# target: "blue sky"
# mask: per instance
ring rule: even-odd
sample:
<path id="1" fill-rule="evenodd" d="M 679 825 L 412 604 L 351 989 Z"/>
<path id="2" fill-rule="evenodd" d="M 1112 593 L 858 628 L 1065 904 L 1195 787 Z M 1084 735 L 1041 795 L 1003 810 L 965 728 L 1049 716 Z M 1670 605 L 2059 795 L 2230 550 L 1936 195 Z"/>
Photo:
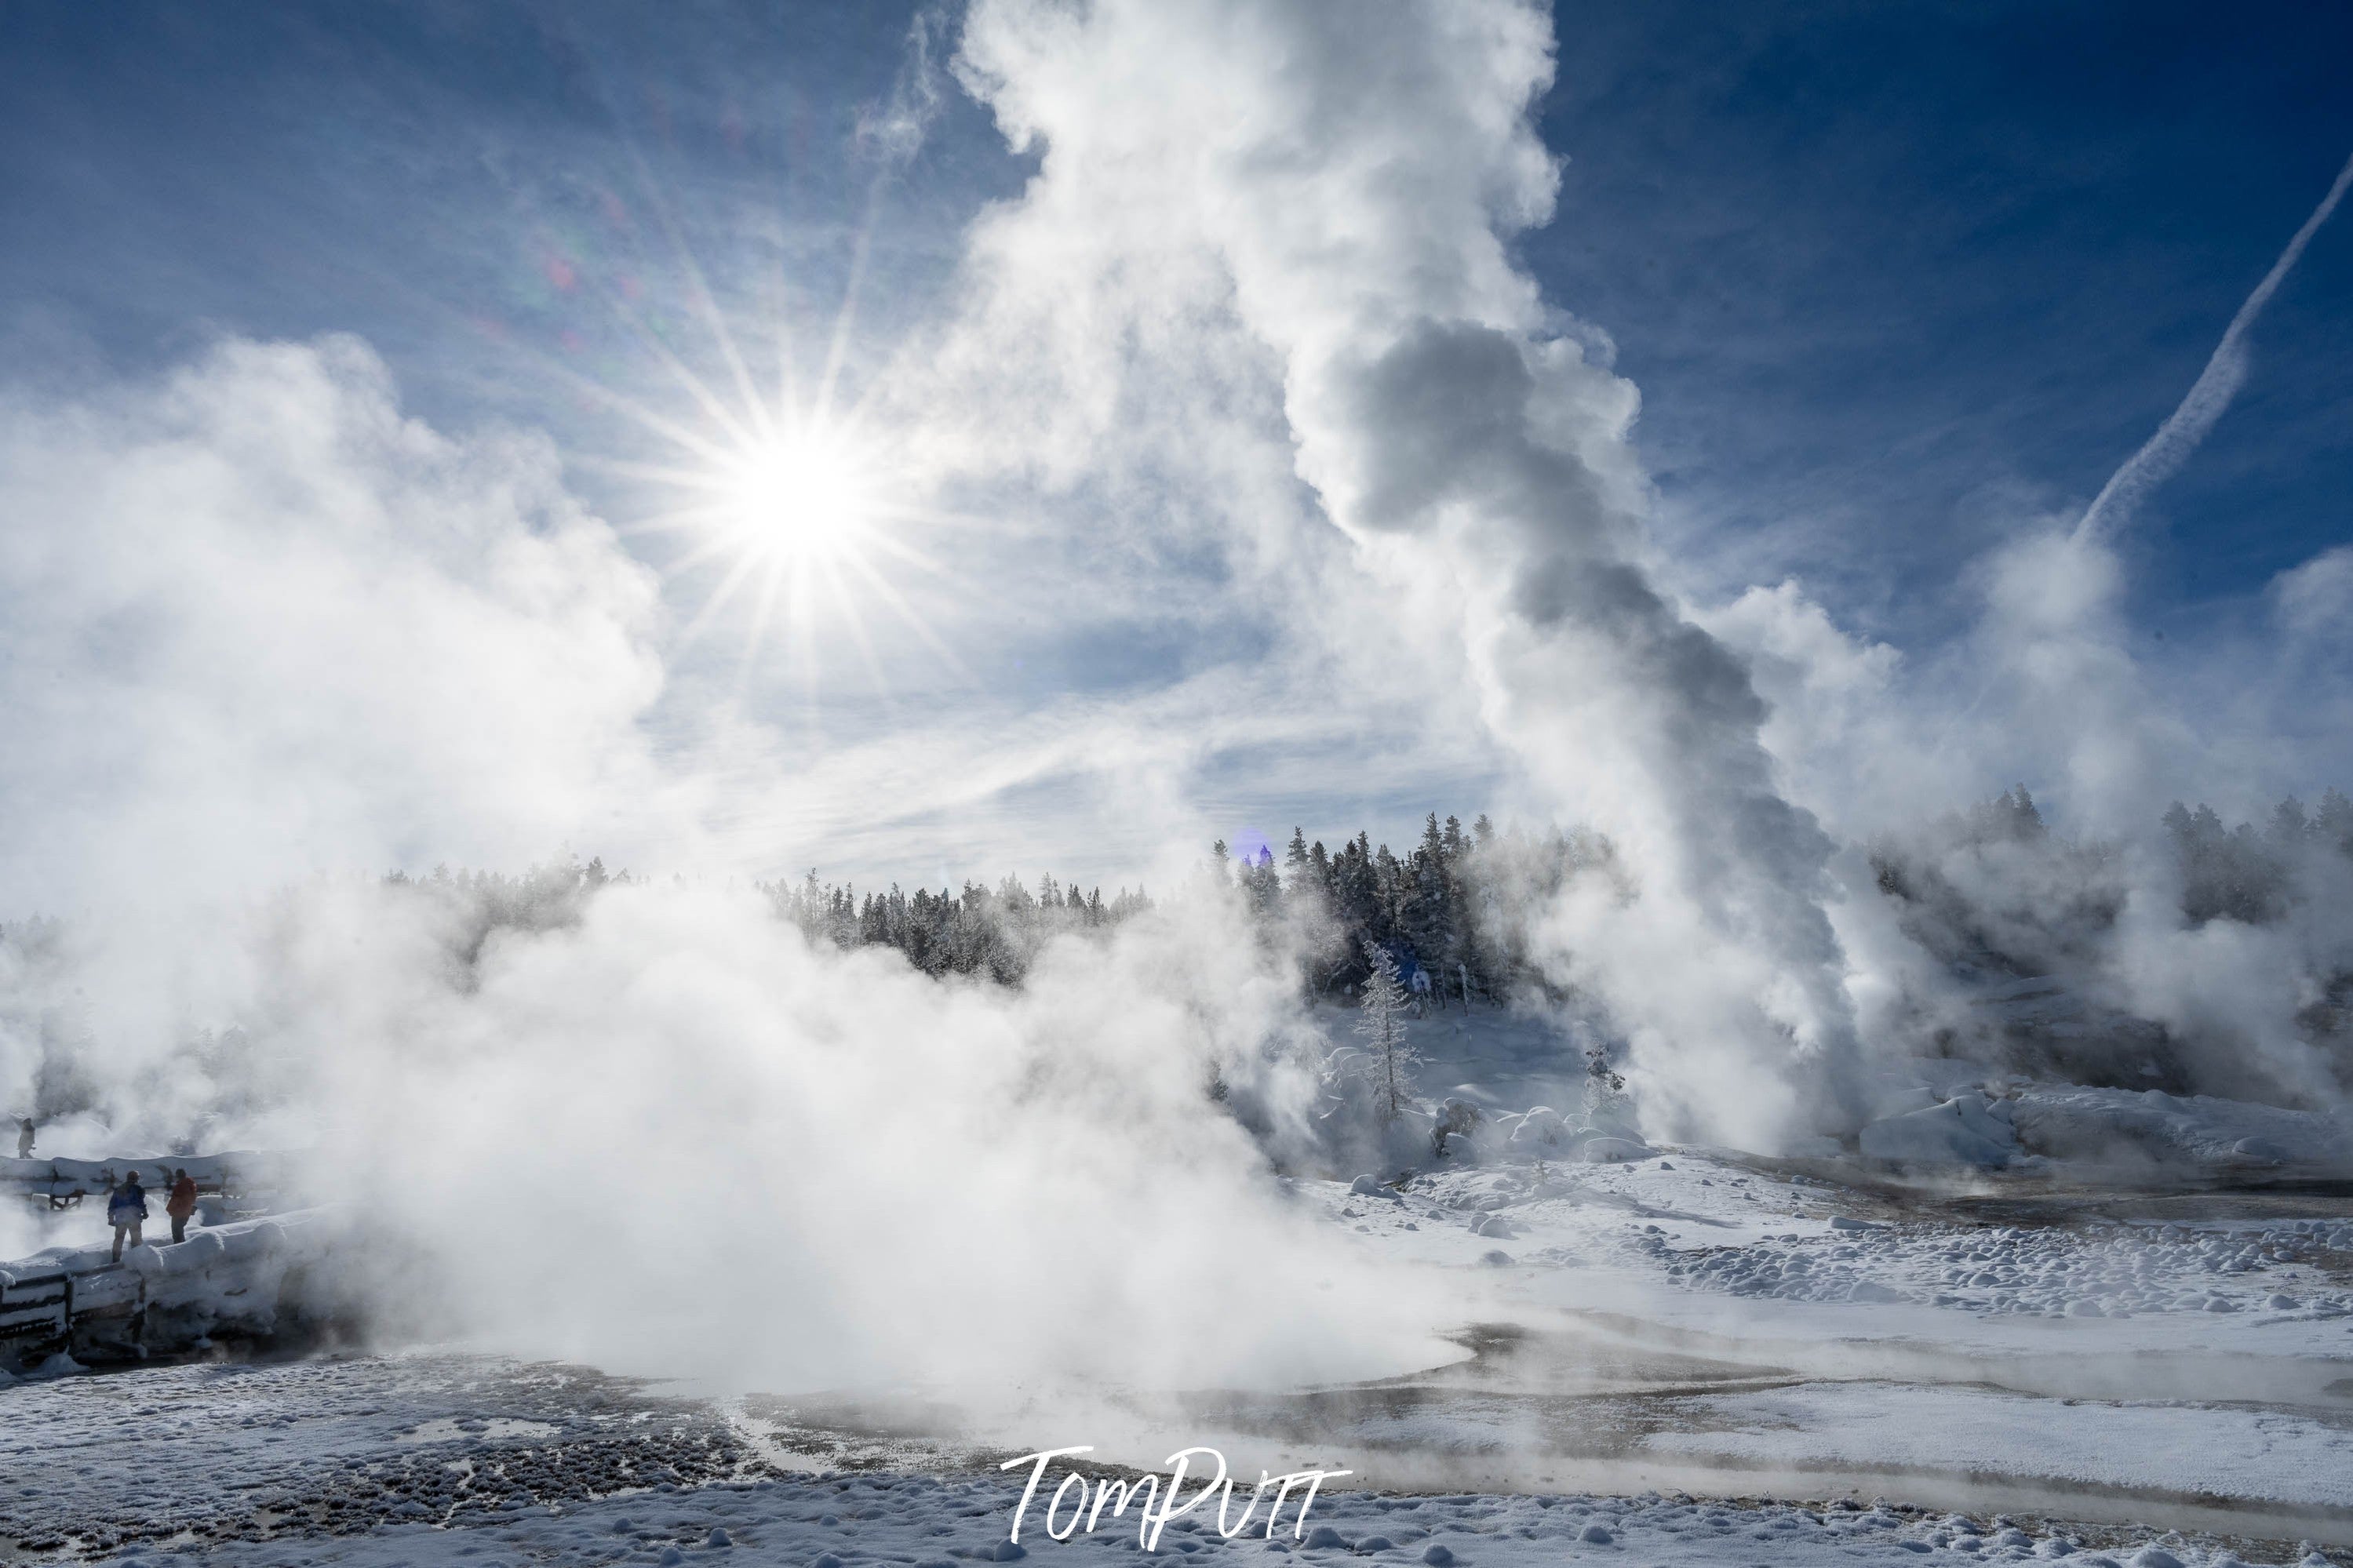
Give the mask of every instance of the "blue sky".
<path id="1" fill-rule="evenodd" d="M 2173 405 L 2243 296 L 2353 146 L 2353 103 L 2337 67 L 2353 51 L 2353 15 L 2331 6 L 2254 5 L 2227 22 L 2198 5 L 1639 5 L 1572 6 L 1556 13 L 1563 66 L 1541 127 L 1568 164 L 1560 216 L 1524 248 L 1554 300 L 1609 332 L 1645 397 L 1644 446 L 1663 489 L 1705 527 L 1748 535 L 1759 560 L 1848 574 L 1901 625 L 1978 527 L 1988 490 L 2014 483 L 2060 501 L 2086 496 Z M 902 69 L 910 10 L 887 6 L 290 5 L 227 16 L 138 6 L 16 6 L 0 13 L 0 297 L 14 327 L 84 336 L 121 367 L 169 358 L 206 326 L 269 336 L 357 331 L 389 356 L 415 405 L 434 419 L 550 416 L 543 382 L 480 342 L 463 317 L 501 322 L 532 347 L 603 334 L 535 275 L 534 261 L 575 247 L 609 255 L 596 194 L 640 205 L 645 179 L 682 182 L 687 221 L 765 199 L 795 233 L 800 287 L 818 308 L 838 287 L 874 173 L 855 130 Z M 2193 613 L 2352 534 L 2353 239 L 2324 236 L 2264 323 L 2259 376 L 2201 458 L 2168 492 L 2146 587 L 2153 618 Z M 876 294 L 934 282 L 964 217 L 1023 175 L 976 107 L 959 100 L 878 208 Z M 730 259 L 714 234 L 698 251 L 719 269 Z"/>
<path id="2" fill-rule="evenodd" d="M 1747 535 L 1759 561 L 1797 563 L 1810 578 L 1845 574 L 1884 636 L 1938 627 L 1941 585 L 2021 489 L 2052 504 L 2082 501 L 2167 414 L 2203 364 L 2217 335 L 2353 149 L 2353 102 L 2337 68 L 2353 46 L 2353 14 L 2330 6 L 2147 5 L 1798 5 L 1730 7 L 1672 4 L 1563 11 L 1563 70 L 1543 121 L 1547 142 L 1571 156 L 1561 217 L 1527 249 L 1555 296 L 1610 331 L 1646 398 L 1645 446 L 1663 487 L 1704 527 Z M 2352 532 L 2353 238 L 2341 230 L 2318 241 L 2262 324 L 2256 376 L 2213 439 L 2155 505 L 2140 612 L 2174 631 Z"/>
<path id="3" fill-rule="evenodd" d="M 1643 1 L 1558 11 L 1559 71 L 1537 126 L 1566 168 L 1556 217 L 1514 247 L 1551 302 L 1606 335 L 1643 403 L 1637 436 L 1683 588 L 1708 600 L 1796 574 L 1849 630 L 1926 656 L 1965 632 L 1972 603 L 1954 583 L 2023 518 L 2080 505 L 2174 406 L 2233 311 L 2353 149 L 2353 12 L 2312 5 L 1808 4 L 1729 6 Z M 911 9 L 877 6 L 330 5 L 194 11 L 157 5 L 0 7 L 0 337 L 13 384 L 65 392 L 184 362 L 216 333 L 269 339 L 355 332 L 386 360 L 407 409 L 448 431 L 519 424 L 554 436 L 577 494 L 624 523 L 658 504 L 605 462 L 660 447 L 600 395 L 691 420 L 694 405 L 663 353 L 714 386 L 727 373 L 698 311 L 694 268 L 747 345 L 782 334 L 803 368 L 821 362 L 857 276 L 844 349 L 849 387 L 939 312 L 975 216 L 1019 192 L 1035 159 L 1010 154 L 985 110 L 910 61 Z M 2156 667 L 2250 632 L 2268 581 L 2353 533 L 2353 230 L 2325 229 L 2255 331 L 2253 376 L 2211 439 L 2155 500 L 2126 547 L 2129 617 Z M 961 677 L 997 697 L 1132 699 L 1207 666 L 1250 667 L 1269 634 L 1259 616 L 1217 607 L 1233 560 L 1192 540 L 1061 527 L 1010 530 L 944 546 L 952 571 L 906 585 L 913 615 L 964 619 Z M 1207 784 L 1236 830 L 1343 832 L 1362 813 L 1399 838 L 1426 805 L 1476 811 L 1484 762 L 1381 777 L 1336 739 L 1324 760 L 1254 786 L 1240 759 Z M 879 692 L 838 679 L 825 724 L 793 743 L 881 733 L 965 700 L 894 669 Z M 670 660 L 673 688 L 788 706 L 785 687 L 715 651 Z M 923 109 L 924 85 L 939 92 L 918 146 L 892 140 L 895 110 Z M 1033 817 L 1055 810 L 1050 778 L 1008 790 Z M 670 586 L 686 618 L 708 585 L 690 574 Z M 679 543 L 634 534 L 629 547 L 661 565 Z M 845 853 L 923 867 L 929 858 L 867 846 Z M 954 14 L 934 17 L 934 62 L 950 51 Z M 986 556 L 987 591 L 958 572 Z"/>

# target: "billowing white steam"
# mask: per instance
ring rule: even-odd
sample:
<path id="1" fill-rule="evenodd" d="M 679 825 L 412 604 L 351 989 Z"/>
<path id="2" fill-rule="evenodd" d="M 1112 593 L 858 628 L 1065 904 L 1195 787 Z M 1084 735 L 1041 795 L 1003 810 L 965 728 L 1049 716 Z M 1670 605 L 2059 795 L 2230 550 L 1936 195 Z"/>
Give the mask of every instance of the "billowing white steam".
<path id="1" fill-rule="evenodd" d="M 1309 4 L 1059 6 L 1005 0 L 975 9 L 961 67 L 1016 142 L 1042 153 L 1040 175 L 987 235 L 988 282 L 1112 329 L 1220 300 L 1242 331 L 1273 351 L 1299 471 L 1430 637 L 1464 655 L 1485 721 L 1512 748 L 1542 809 L 1599 825 L 1629 849 L 1641 892 L 1630 905 L 1592 888 L 1557 909 L 1550 942 L 1558 976 L 1599 993 L 1633 1037 L 1637 1072 L 1660 1128 L 1773 1145 L 1816 1115 L 1833 1121 L 1854 1043 L 1841 950 L 1828 916 L 1830 839 L 1778 791 L 1757 732 L 1766 713 L 1742 662 L 1689 619 L 1660 585 L 1648 560 L 1645 482 L 1626 440 L 1637 401 L 1630 386 L 1593 363 L 1504 250 L 1505 237 L 1549 215 L 1556 171 L 1528 117 L 1554 67 L 1547 19 L 1508 0 L 1389 6 L 1370 14 Z"/>
<path id="2" fill-rule="evenodd" d="M 1176 909 L 1096 948 L 1050 950 L 1020 994 L 933 983 L 885 953 L 821 954 L 725 880 L 608 890 L 576 928 L 501 935 L 460 962 L 430 911 L 359 878 L 256 894 L 322 868 L 528 864 L 567 844 L 638 861 L 714 863 L 712 803 L 794 784 L 712 764 L 776 749 L 699 749 L 693 722 L 657 729 L 667 643 L 656 584 L 564 490 L 543 442 L 448 438 L 404 417 L 364 349 L 226 344 L 175 378 L 59 409 L 11 404 L 0 432 L 1 789 L 19 821 L 0 845 L 15 901 L 75 916 L 70 966 L 0 982 L 0 1092 L 19 1106 L 61 1034 L 133 1126 L 164 1134 L 204 1089 L 174 1047 L 200 1026 L 245 1023 L 241 1074 L 284 1090 L 288 1109 L 220 1130 L 322 1139 L 321 1180 L 363 1206 L 469 1324 L 526 1348 L 785 1386 L 902 1380 L 1298 1381 L 1434 1356 L 1424 1330 L 1469 1310 L 1364 1275 L 1287 1219 L 1256 1147 L 1211 1096 L 1217 1080 L 1295 1124 L 1306 1090 L 1278 1048 L 1300 1026 L 1290 979 L 1229 921 Z M 1631 881 L 1577 878 L 1535 935 L 1551 976 L 1598 996 L 1633 1041 L 1636 1084 L 1653 1131 L 1768 1147 L 1856 1116 L 1857 1012 L 1892 1027 L 1945 984 L 1873 889 L 1858 847 L 1924 801 L 1959 804 L 1994 777 L 2060 775 L 2093 830 L 2144 815 L 2191 730 L 2147 688 L 2125 641 L 2105 547 L 2043 531 L 1987 565 L 1988 616 L 1965 668 L 1917 668 L 1849 637 L 1788 584 L 1703 615 L 1676 602 L 1645 538 L 1648 487 L 1629 439 L 1638 398 L 1511 262 L 1507 237 L 1551 212 L 1555 171 L 1529 115 L 1554 67 L 1547 19 L 1509 0 L 1382 5 L 981 2 L 969 16 L 957 68 L 1041 166 L 1029 191 L 981 221 L 955 308 L 874 404 L 920 464 L 1167 493 L 1188 524 L 1222 510 L 1239 597 L 1293 607 L 1275 675 L 1351 721 L 1399 723 L 1360 694 L 1394 672 L 1424 730 L 1470 711 L 1515 763 L 1511 787 L 1534 812 L 1610 834 Z M 2300 984 L 2341 931 L 2185 927 L 2157 859 L 2141 860 L 2094 978 L 2187 1030 L 2218 1009 L 2301 1094 L 2329 1091 L 2293 1026 Z M 895 738 L 839 814 L 934 774 L 987 801 L 924 738 Z M 2283 616 L 2317 637 L 2353 578 L 2326 557 L 2281 587 Z M 1113 748 L 1129 810 L 1189 828 L 1147 750 Z M 1096 752 L 1073 721 L 1056 754 Z"/>
<path id="3" fill-rule="evenodd" d="M 1991 927 L 2029 910 L 2040 931 L 2011 942 L 1995 972 L 2054 976 L 2126 1018 L 2162 1026 L 2167 1068 L 2197 1089 L 2322 1104 L 2340 1102 L 2353 1082 L 2353 1046 L 2328 999 L 2353 971 L 2353 886 L 2333 828 L 2302 844 L 2274 836 L 2268 848 L 2288 891 L 2267 919 L 2189 917 L 2178 851 L 2157 829 L 2168 801 L 2209 795 L 2260 821 L 2274 799 L 2338 782 L 2352 755 L 2334 734 L 2342 665 L 2330 657 L 2353 583 L 2340 547 L 2281 575 L 2273 593 L 2281 635 L 2270 649 L 2213 648 L 2204 668 L 2151 676 L 2135 653 L 2117 538 L 2152 491 L 2186 461 L 2223 415 L 2251 370 L 2250 334 L 2262 311 L 2353 184 L 2350 159 L 2226 327 L 2207 365 L 2162 426 L 2118 468 L 2080 516 L 2030 518 L 1980 567 L 1984 610 L 1974 637 L 1942 666 L 1905 671 L 1889 650 L 1850 641 L 1791 584 L 1752 592 L 1713 619 L 1757 660 L 1782 712 L 1773 739 L 1810 801 L 1856 838 L 1920 828 L 1917 803 L 1949 795 L 1954 778 L 2034 777 L 2091 853 L 1968 849 L 1968 900 Z M 1843 913 L 1861 970 L 1855 988 L 1877 1016 L 1904 1004 L 1936 1013 L 1952 981 L 1923 965 L 1920 950 L 1886 930 L 1886 906 L 1868 898 Z M 2102 1046 L 2120 1058 L 2147 1053 L 2128 1026 Z M 1966 1005 L 1946 1005 L 1946 1024 L 1969 1034 Z"/>
<path id="4" fill-rule="evenodd" d="M 62 913 L 79 897 L 174 904 L 189 893 L 267 886 L 326 867 L 384 867 L 427 854 L 464 863 L 519 863 L 626 827 L 616 803 L 657 799 L 664 789 L 636 724 L 660 686 L 654 580 L 564 489 L 552 444 L 519 436 L 453 441 L 399 412 L 383 364 L 354 340 L 302 346 L 225 342 L 169 377 L 63 405 L 17 393 L 0 405 L 0 484 L 13 523 L 0 533 L 0 701 L 11 735 L 0 756 L 0 791 L 19 820 L 0 840 L 0 875 L 15 907 Z"/>
<path id="5" fill-rule="evenodd" d="M 1372 1282 L 1372 1265 L 1282 1208 L 1259 1149 L 1208 1090 L 1218 1078 L 1295 1123 L 1308 1108 L 1313 1080 L 1264 1055 L 1292 1013 L 1290 982 L 1211 910 L 1189 924 L 1164 911 L 1124 926 L 1108 944 L 1049 948 L 1021 992 L 926 979 L 889 951 L 816 952 L 757 895 L 655 885 L 606 890 L 575 931 L 494 937 L 475 984 L 454 988 L 434 973 L 434 938 L 373 897 L 345 905 L 351 935 L 409 949 L 354 966 L 331 922 L 291 956 L 290 985 L 338 1037 L 320 1052 L 325 1101 L 343 1118 L 332 1165 L 398 1237 L 437 1261 L 429 1288 L 456 1291 L 460 1321 L 513 1345 L 768 1390 L 941 1383 L 985 1392 L 1078 1380 L 1157 1388 L 1343 1379 L 1448 1359 L 1428 1331 L 1461 1308 L 1406 1281 Z"/>
<path id="6" fill-rule="evenodd" d="M 639 721 L 660 678 L 648 575 L 564 495 L 538 443 L 449 441 L 396 413 L 379 366 L 353 344 L 223 347 L 177 376 L 77 408 L 14 411 L 0 487 L 32 527 L 10 530 L 0 574 L 8 616 L 9 798 L 43 806 L 42 830 L 9 836 L 12 884 L 67 918 L 55 940 L 0 947 L 0 1093 L 24 1108 L 61 1062 L 111 1110 L 111 1128 L 49 1127 L 44 1148 L 81 1134 L 153 1148 L 204 1123 L 211 1142 L 311 1143 L 316 1194 L 351 1205 L 381 1264 L 378 1305 L 395 1321 L 476 1333 L 512 1347 L 773 1390 L 943 1380 L 997 1393 L 1071 1377 L 1155 1386 L 1346 1378 L 1446 1358 L 1428 1331 L 1464 1310 L 1366 1268 L 1286 1211 L 1265 1156 L 1211 1091 L 1250 1100 L 1277 1140 L 1298 1132 L 1313 1084 L 1286 1049 L 1297 1022 L 1294 983 L 1221 910 L 1173 904 L 1101 944 L 1046 950 L 1023 990 L 931 981 L 889 952 L 818 952 L 758 895 L 719 879 L 608 888 L 575 928 L 499 931 L 472 953 L 446 901 L 356 869 L 446 854 L 512 864 L 571 835 L 693 852 L 692 778 L 655 760 Z"/>

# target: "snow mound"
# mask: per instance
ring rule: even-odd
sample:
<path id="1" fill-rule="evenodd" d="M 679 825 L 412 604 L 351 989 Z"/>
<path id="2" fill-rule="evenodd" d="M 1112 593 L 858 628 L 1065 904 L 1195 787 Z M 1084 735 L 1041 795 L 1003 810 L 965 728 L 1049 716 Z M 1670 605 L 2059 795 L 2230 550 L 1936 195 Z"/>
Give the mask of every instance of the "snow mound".
<path id="1" fill-rule="evenodd" d="M 1598 1134 L 1582 1139 L 1577 1146 L 1577 1157 L 1588 1163 L 1623 1163 L 1650 1158 L 1658 1154 L 1655 1149 L 1633 1140 Z"/>
<path id="2" fill-rule="evenodd" d="M 1509 1140 L 1515 1151 L 1532 1152 L 1555 1152 L 1567 1146 L 1574 1137 L 1566 1119 L 1551 1107 L 1540 1105 L 1531 1108 L 1512 1125 Z"/>
<path id="3" fill-rule="evenodd" d="M 2047 1084 L 2022 1089 L 2014 1103 L 2017 1135 L 2028 1150 L 2057 1158 L 2113 1162 L 2121 1157 L 2225 1165 L 2306 1163 L 2336 1166 L 2353 1164 L 2353 1116 L 2344 1111 L 2307 1111 L 2204 1096 L 2178 1097 L 2154 1089 L 2143 1091 Z"/>
<path id="4" fill-rule="evenodd" d="M 1901 1164 L 1961 1165 L 1992 1169 L 2008 1164 L 2021 1151 L 2012 1102 L 1992 1100 L 1981 1092 L 1970 1091 L 1927 1108 L 1888 1117 L 1865 1126 L 1860 1136 L 1861 1152 L 1868 1158 Z"/>

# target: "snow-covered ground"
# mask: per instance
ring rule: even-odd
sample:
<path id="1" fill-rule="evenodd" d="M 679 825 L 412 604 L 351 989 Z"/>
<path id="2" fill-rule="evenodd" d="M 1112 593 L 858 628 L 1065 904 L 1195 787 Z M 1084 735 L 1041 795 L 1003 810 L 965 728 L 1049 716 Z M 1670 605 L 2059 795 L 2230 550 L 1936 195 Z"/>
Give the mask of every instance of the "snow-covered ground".
<path id="1" fill-rule="evenodd" d="M 1913 1202 L 1897 1207 L 1882 1190 L 1839 1188 L 1803 1174 L 1784 1175 L 1701 1151 L 1670 1151 L 1636 1163 L 1465 1169 L 1417 1178 L 1397 1193 L 1364 1197 L 1337 1184 L 1300 1184 L 1302 1191 L 1333 1205 L 1333 1217 L 1396 1253 L 1432 1262 L 1507 1261 L 1532 1268 L 1575 1268 L 1581 1288 L 1605 1270 L 1610 1297 L 1648 1278 L 1690 1293 L 1830 1304 L 1913 1304 L 1968 1314 L 2062 1318 L 2249 1314 L 2261 1323 L 2326 1325 L 2322 1343 L 2353 1325 L 2353 1214 L 2332 1199 L 2312 1200 L 2317 1215 L 2202 1221 L 2117 1221 L 2094 1212 L 2074 1224 L 1967 1224 Z M 1651 1292 L 1665 1318 L 1707 1317 L 1713 1309 Z M 2114 1326 L 2098 1336 L 2107 1345 L 2141 1336 Z"/>
<path id="2" fill-rule="evenodd" d="M 1998 1224 L 1871 1184 L 1845 1187 L 1707 1150 L 1672 1149 L 1633 1163 L 1462 1167 L 1387 1186 L 1297 1179 L 1293 1201 L 1404 1267 L 1456 1273 L 1478 1314 L 1463 1362 L 1365 1388 L 1193 1397 L 1155 1407 L 1039 1413 L 693 1398 L 570 1370 L 454 1355 L 194 1365 L 31 1381 L 0 1392 L 0 1535 L 31 1559 L 193 1553 L 232 1563 L 742 1560 L 919 1565 L 976 1556 L 1005 1539 L 1014 1494 L 988 1465 L 997 1455 L 1089 1439 L 1108 1461 L 1148 1468 L 1185 1443 L 1214 1443 L 1248 1472 L 1321 1462 L 1356 1471 L 1315 1513 L 1342 1541 L 1293 1554 L 1417 1563 L 1430 1544 L 1480 1568 L 1564 1559 L 1799 1563 L 2064 1555 L 2143 1564 L 2295 1558 L 2299 1540 L 2353 1548 L 2353 1214 Z M 1174 1527 L 1162 1547 L 1186 1555 L 1284 1549 Z M 1039 1552 L 1134 1552 L 1107 1530 Z M 873 1468 L 855 1478 L 808 1473 L 842 1463 Z"/>
<path id="3" fill-rule="evenodd" d="M 191 1558 L 237 1563 L 754 1562 L 839 1568 L 1003 1560 L 1017 1489 L 994 1468 L 1007 1454 L 1091 1441 L 1098 1461 L 1143 1468 L 1193 1443 L 1217 1446 L 1244 1475 L 1338 1464 L 1355 1474 L 1324 1492 L 1305 1539 L 1233 1538 L 1179 1519 L 1161 1551 L 1487 1568 L 1583 1561 L 1722 1564 L 2062 1558 L 2146 1567 L 2353 1556 L 2353 1188 L 2272 1178 L 2341 1153 L 2324 1122 L 2267 1109 L 2049 1085 L 1965 1082 L 1933 1064 L 1887 1095 L 1890 1121 L 1934 1110 L 2005 1152 L 1976 1165 L 1846 1158 L 1774 1163 L 1724 1151 L 1644 1145 L 1506 1137 L 1405 1180 L 1283 1179 L 1293 1205 L 1394 1268 L 1448 1282 L 1461 1303 L 1461 1360 L 1370 1384 L 1254 1394 L 1093 1392 L 1045 1401 L 930 1389 L 872 1396 L 720 1398 L 478 1354 L 365 1355 L 35 1377 L 0 1390 L 0 1562 Z M 1558 1050 L 1523 1021 L 1440 1014 L 1421 1023 L 1425 1088 L 1479 1087 L 1491 1128 L 1567 1096 L 1544 1063 Z M 1060 1544 L 1025 1531 L 1025 1551 L 1084 1558 L 1139 1550 L 1134 1530 L 1107 1528 Z M 248 1225 L 198 1248 L 214 1270 L 265 1250 Z M 41 1237 L 64 1247 L 96 1240 L 90 1214 L 46 1215 Z M 2092 1125 L 2100 1183 L 2049 1148 Z M 2118 1145 L 2170 1170 L 2171 1179 L 2116 1184 Z M 187 1270 L 142 1260 L 154 1290 Z"/>

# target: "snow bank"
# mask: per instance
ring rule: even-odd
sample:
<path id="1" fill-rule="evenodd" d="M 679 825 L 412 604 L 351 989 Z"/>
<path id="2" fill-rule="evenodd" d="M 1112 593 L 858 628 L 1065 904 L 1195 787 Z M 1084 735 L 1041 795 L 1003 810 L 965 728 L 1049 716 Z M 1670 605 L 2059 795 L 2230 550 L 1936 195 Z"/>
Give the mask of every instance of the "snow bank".
<path id="1" fill-rule="evenodd" d="M 326 1261 L 341 1227 L 332 1211 L 311 1209 L 192 1233 L 185 1243 L 126 1253 L 126 1262 L 138 1269 L 146 1286 L 147 1341 L 202 1338 L 223 1333 L 266 1335 L 276 1331 L 288 1279 L 296 1270 Z"/>

